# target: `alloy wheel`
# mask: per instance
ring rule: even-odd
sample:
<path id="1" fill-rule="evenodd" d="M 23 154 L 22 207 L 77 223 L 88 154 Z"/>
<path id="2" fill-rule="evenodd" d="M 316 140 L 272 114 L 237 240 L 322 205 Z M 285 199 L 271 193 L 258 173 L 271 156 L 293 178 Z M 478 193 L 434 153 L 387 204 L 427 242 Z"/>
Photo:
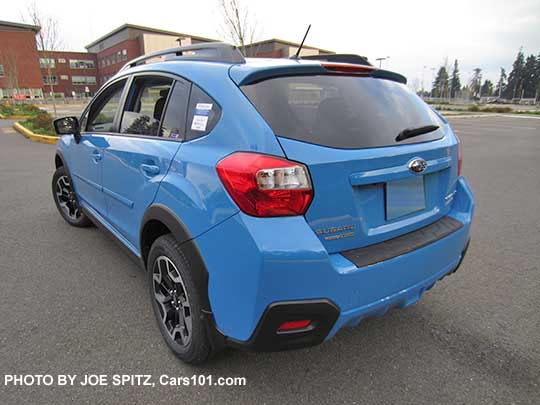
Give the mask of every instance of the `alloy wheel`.
<path id="1" fill-rule="evenodd" d="M 69 178 L 65 175 L 59 177 L 56 183 L 56 189 L 55 191 L 57 200 L 60 207 L 64 214 L 70 219 L 75 221 L 80 219 L 81 215 L 81 212 L 78 205 L 75 194 L 71 188 Z"/>
<path id="2" fill-rule="evenodd" d="M 187 346 L 191 340 L 192 334 L 192 318 L 191 307 L 185 286 L 179 271 L 172 261 L 167 256 L 159 256 L 155 261 L 153 267 L 153 288 L 154 298 L 157 304 L 161 317 L 161 321 L 169 335 L 175 342 L 182 346 Z"/>

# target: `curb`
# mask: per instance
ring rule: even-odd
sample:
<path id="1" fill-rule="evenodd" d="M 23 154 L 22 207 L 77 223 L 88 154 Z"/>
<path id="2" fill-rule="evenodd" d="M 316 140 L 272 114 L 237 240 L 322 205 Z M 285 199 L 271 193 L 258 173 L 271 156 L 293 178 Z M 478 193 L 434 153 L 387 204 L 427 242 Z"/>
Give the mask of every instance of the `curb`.
<path id="1" fill-rule="evenodd" d="M 57 144 L 59 137 L 53 136 L 36 134 L 34 133 L 17 122 L 13 126 L 13 128 L 27 138 L 34 141 L 46 143 L 51 144 Z"/>
<path id="2" fill-rule="evenodd" d="M 32 116 L 18 115 L 9 116 L 5 116 L 1 114 L 0 115 L 0 119 L 4 119 L 19 120 L 24 120 L 32 118 Z"/>

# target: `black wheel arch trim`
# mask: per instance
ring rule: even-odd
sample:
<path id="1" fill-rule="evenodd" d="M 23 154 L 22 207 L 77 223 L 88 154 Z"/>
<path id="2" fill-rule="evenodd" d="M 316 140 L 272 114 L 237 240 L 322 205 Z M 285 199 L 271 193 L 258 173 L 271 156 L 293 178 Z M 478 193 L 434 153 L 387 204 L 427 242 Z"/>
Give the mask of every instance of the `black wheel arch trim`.
<path id="1" fill-rule="evenodd" d="M 67 167 L 67 164 L 62 152 L 61 151 L 57 149 L 55 152 L 55 167 L 58 168 L 58 167 L 56 164 L 56 159 L 58 158 L 61 160 L 62 164 L 63 168 L 64 167 L 69 171 Z"/>
<path id="2" fill-rule="evenodd" d="M 203 315 L 206 319 L 208 328 L 208 332 L 211 343 L 215 348 L 225 347 L 226 339 L 219 331 L 215 323 L 208 295 L 208 286 L 209 276 L 205 262 L 195 241 L 181 219 L 169 208 L 162 204 L 154 204 L 149 207 L 145 213 L 141 224 L 139 237 L 141 250 L 141 257 L 146 269 L 146 258 L 143 251 L 145 227 L 150 221 L 157 220 L 166 226 L 181 245 L 186 259 L 190 264 L 191 274 L 196 287 L 203 302 L 201 302 Z"/>
<path id="3" fill-rule="evenodd" d="M 143 254 L 142 249 L 144 238 L 144 233 L 146 225 L 153 220 L 157 220 L 166 226 L 173 234 L 179 243 L 183 243 L 193 238 L 183 222 L 170 208 L 162 204 L 152 204 L 146 211 L 143 217 L 140 229 L 140 233 L 139 237 L 141 249 L 141 254 Z"/>

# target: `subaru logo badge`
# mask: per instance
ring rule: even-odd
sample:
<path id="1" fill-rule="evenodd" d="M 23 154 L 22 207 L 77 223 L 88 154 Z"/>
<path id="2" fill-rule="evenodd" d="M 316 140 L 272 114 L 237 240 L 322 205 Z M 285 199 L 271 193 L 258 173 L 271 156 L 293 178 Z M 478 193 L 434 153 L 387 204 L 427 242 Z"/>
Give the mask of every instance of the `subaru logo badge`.
<path id="1" fill-rule="evenodd" d="M 420 158 L 414 158 L 408 165 L 408 167 L 411 172 L 415 174 L 419 174 L 423 173 L 426 169 L 427 167 L 427 163 L 424 159 Z"/>

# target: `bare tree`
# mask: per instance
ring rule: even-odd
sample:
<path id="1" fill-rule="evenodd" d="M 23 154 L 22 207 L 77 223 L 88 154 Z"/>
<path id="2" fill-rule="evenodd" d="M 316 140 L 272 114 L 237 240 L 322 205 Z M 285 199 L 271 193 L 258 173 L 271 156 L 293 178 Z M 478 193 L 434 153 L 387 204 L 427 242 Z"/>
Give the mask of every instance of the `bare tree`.
<path id="1" fill-rule="evenodd" d="M 220 4 L 223 21 L 220 34 L 228 41 L 236 45 L 245 56 L 247 56 L 247 45 L 253 43 L 256 38 L 258 30 L 256 20 L 242 0 L 220 0 Z M 250 54 L 254 56 L 255 52 L 252 48 Z"/>
<path id="2" fill-rule="evenodd" d="M 47 79 L 52 99 L 54 114 L 55 118 L 57 116 L 55 96 L 54 95 L 54 80 L 52 80 L 52 76 L 54 65 L 53 52 L 63 49 L 63 44 L 58 29 L 58 23 L 56 19 L 43 13 L 37 6 L 35 2 L 33 2 L 28 7 L 26 16 L 30 23 L 41 28 L 36 35 L 36 41 L 38 50 L 41 51 L 41 55 L 46 61 Z"/>
<path id="3" fill-rule="evenodd" d="M 4 74 L 6 79 L 7 87 L 13 89 L 17 91 L 19 87 L 18 74 L 18 62 L 17 53 L 12 49 L 2 49 L 0 52 L 0 61 L 4 68 Z"/>

